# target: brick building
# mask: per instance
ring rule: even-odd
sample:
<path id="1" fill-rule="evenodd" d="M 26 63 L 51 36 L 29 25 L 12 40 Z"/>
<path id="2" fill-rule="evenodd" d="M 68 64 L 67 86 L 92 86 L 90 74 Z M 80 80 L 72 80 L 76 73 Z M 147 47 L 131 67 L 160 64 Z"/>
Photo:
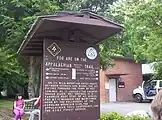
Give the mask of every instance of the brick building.
<path id="1" fill-rule="evenodd" d="M 108 68 L 108 69 L 104 71 L 102 69 L 100 72 L 100 92 L 101 102 L 111 102 L 122 101 L 120 102 L 128 101 L 132 101 L 133 99 L 132 94 L 132 90 L 142 84 L 142 65 L 140 64 L 135 63 L 135 62 L 132 58 L 120 57 L 113 57 L 113 62 L 114 66 L 112 68 Z"/>

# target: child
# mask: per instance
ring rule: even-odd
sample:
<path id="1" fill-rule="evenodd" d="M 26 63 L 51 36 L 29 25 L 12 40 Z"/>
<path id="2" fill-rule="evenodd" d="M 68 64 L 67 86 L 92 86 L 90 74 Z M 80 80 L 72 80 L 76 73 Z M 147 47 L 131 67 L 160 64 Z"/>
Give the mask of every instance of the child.
<path id="1" fill-rule="evenodd" d="M 15 115 L 14 120 L 17 120 L 21 118 L 24 114 L 24 109 L 23 111 L 24 105 L 24 101 L 22 97 L 22 95 L 18 94 L 15 99 L 14 104 L 14 111 L 13 109 L 14 115 Z"/>
<path id="2" fill-rule="evenodd" d="M 162 119 L 162 91 L 161 89 L 158 93 L 158 95 L 157 93 L 151 104 L 151 108 L 153 116 L 152 120 L 162 120 L 161 117 Z"/>
<path id="3" fill-rule="evenodd" d="M 36 106 L 40 109 L 41 96 L 39 96 L 37 100 L 34 104 Z"/>
<path id="4" fill-rule="evenodd" d="M 37 114 L 39 115 L 39 120 L 40 120 L 40 108 L 41 100 L 41 96 L 39 96 L 39 97 L 34 104 L 34 105 L 38 107 L 38 109 L 36 109 L 31 112 L 29 120 L 34 120 L 34 115 Z"/>

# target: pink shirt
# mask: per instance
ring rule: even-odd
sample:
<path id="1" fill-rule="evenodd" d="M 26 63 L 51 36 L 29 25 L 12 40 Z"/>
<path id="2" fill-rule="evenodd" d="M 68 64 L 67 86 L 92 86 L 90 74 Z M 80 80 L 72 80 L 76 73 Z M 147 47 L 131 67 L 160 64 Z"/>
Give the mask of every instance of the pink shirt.
<path id="1" fill-rule="evenodd" d="M 23 108 L 24 104 L 24 100 L 19 100 L 17 101 L 16 102 L 16 107 L 21 108 Z"/>

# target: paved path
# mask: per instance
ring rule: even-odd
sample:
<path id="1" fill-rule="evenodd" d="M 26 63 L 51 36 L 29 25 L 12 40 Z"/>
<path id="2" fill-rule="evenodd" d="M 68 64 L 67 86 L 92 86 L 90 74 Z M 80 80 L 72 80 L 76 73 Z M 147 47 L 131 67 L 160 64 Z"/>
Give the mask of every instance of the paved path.
<path id="1" fill-rule="evenodd" d="M 101 105 L 100 109 L 101 107 L 101 112 L 109 113 L 112 112 L 117 112 L 121 114 L 125 115 L 129 112 L 136 110 L 143 110 L 148 111 L 151 115 L 150 104 L 151 103 L 134 103 L 129 102 L 127 103 L 113 103 L 101 104 Z"/>

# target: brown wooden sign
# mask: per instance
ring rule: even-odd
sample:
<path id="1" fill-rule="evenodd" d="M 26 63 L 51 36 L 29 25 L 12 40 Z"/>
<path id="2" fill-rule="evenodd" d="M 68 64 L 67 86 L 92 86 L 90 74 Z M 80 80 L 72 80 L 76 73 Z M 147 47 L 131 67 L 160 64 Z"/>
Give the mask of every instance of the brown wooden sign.
<path id="1" fill-rule="evenodd" d="M 94 46 L 87 44 L 83 43 L 67 42 L 63 42 L 51 40 L 44 40 L 44 44 L 43 67 L 43 81 L 42 104 L 42 120 L 95 120 L 99 120 L 100 116 L 100 110 L 99 79 L 99 67 L 100 69 L 99 63 L 98 46 Z"/>

